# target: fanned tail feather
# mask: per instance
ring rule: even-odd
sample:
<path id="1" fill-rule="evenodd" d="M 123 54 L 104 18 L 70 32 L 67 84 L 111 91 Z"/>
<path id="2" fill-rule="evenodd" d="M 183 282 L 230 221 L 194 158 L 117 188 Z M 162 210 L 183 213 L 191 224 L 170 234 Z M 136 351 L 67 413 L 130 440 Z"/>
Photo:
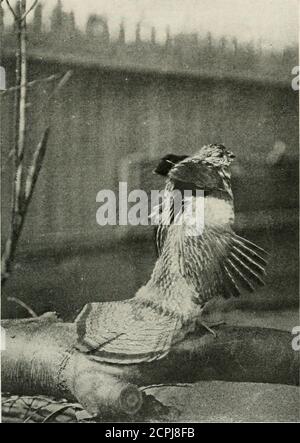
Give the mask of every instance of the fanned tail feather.
<path id="1" fill-rule="evenodd" d="M 181 327 L 181 321 L 178 317 L 162 314 L 157 307 L 136 299 L 120 302 L 89 303 L 83 309 L 75 321 L 77 330 L 77 341 L 76 348 L 87 355 L 90 359 L 109 364 L 132 364 L 145 363 L 161 359 L 167 355 L 173 343 L 178 341 L 177 332 Z"/>

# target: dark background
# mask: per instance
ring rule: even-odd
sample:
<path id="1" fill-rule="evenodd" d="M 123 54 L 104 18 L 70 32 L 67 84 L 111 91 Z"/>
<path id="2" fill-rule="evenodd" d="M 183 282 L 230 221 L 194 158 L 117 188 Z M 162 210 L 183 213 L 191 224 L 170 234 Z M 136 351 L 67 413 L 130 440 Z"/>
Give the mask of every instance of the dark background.
<path id="1" fill-rule="evenodd" d="M 33 24 L 29 54 L 29 79 L 36 79 L 73 69 L 73 75 L 56 99 L 48 102 L 47 98 L 53 89 L 50 84 L 33 87 L 29 95 L 27 143 L 28 153 L 35 146 L 46 123 L 50 120 L 52 128 L 47 153 L 19 246 L 14 271 L 4 289 L 5 294 L 20 298 L 40 313 L 54 309 L 66 319 L 72 318 L 87 301 L 117 300 L 131 297 L 150 276 L 156 257 L 152 227 L 101 227 L 96 224 L 96 194 L 101 188 L 117 191 L 119 181 L 127 181 L 130 189 L 161 189 L 164 184 L 162 179 L 153 175 L 152 170 L 159 158 L 168 152 L 192 154 L 204 144 L 222 142 L 238 156 L 232 170 L 237 217 L 236 230 L 270 251 L 267 284 L 258 294 L 225 304 L 229 308 L 236 307 L 254 310 L 293 310 L 298 303 L 298 93 L 292 89 L 290 71 L 294 53 L 287 49 L 282 55 L 262 54 L 246 47 L 234 54 L 224 41 L 211 48 L 209 37 L 205 44 L 182 36 L 169 47 L 160 47 L 153 39 L 149 44 L 139 41 L 127 46 L 120 40 L 116 43 L 110 42 L 105 29 L 83 36 L 64 22 L 56 29 L 52 22 L 52 34 L 38 36 L 41 29 L 38 21 Z M 2 209 L 2 227 L 3 243 L 8 233 L 10 214 L 10 194 L 12 179 L 12 159 L 9 155 L 13 145 L 13 93 L 1 97 Z M 2 60 L 7 73 L 8 88 L 14 84 L 13 30 L 7 29 Z M 9 302 L 3 302 L 2 316 L 27 316 L 21 307 Z M 286 150 L 277 157 L 274 147 L 278 142 L 285 143 Z M 55 32 L 62 38 L 55 40 L 53 36 Z"/>

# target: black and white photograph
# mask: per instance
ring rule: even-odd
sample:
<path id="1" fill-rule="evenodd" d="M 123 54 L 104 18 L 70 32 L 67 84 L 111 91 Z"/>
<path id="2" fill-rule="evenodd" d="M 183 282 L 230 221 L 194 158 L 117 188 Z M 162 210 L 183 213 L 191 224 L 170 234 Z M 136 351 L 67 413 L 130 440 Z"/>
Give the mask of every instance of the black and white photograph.
<path id="1" fill-rule="evenodd" d="M 0 0 L 1 276 L 1 423 L 98 423 L 104 438 L 139 440 L 158 438 L 165 440 L 200 440 L 199 425 L 206 423 L 300 423 L 299 208 L 299 0 Z"/>

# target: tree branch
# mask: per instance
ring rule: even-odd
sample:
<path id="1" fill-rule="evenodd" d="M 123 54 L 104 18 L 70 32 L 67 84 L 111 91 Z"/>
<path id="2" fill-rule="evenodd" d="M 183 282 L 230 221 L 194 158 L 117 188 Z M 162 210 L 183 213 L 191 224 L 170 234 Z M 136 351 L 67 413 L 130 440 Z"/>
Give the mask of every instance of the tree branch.
<path id="1" fill-rule="evenodd" d="M 27 11 L 25 11 L 21 18 L 21 20 L 24 20 L 37 5 L 39 0 L 34 0 L 32 4 Z"/>
<path id="2" fill-rule="evenodd" d="M 26 88 L 27 76 L 26 49 L 26 18 L 22 22 L 20 19 L 26 10 L 26 0 L 17 3 L 17 13 L 12 9 L 8 0 L 7 3 L 15 18 L 15 24 L 17 28 L 18 47 L 16 54 L 16 84 L 14 112 L 15 116 L 15 144 L 14 149 L 15 171 L 12 194 L 11 223 L 11 229 L 9 237 L 6 242 L 1 261 L 1 283 L 3 286 L 9 275 L 14 258 L 16 247 L 20 233 L 22 229 L 23 222 L 21 214 L 22 194 L 23 163 L 25 144 L 26 118 L 26 98 L 27 92 Z"/>
<path id="3" fill-rule="evenodd" d="M 26 310 L 31 317 L 38 317 L 38 316 L 28 305 L 18 298 L 16 297 L 7 297 L 7 301 L 15 303 L 22 307 L 25 311 Z"/>
<path id="4" fill-rule="evenodd" d="M 30 83 L 27 82 L 26 25 L 26 16 L 37 6 L 38 0 L 34 0 L 28 11 L 26 0 L 21 0 L 17 4 L 16 12 L 12 7 L 9 0 L 5 0 L 14 18 L 16 28 L 18 45 L 16 53 L 16 81 L 15 85 L 12 89 L 15 93 L 14 115 L 15 117 L 15 142 L 13 151 L 15 168 L 11 202 L 11 221 L 10 232 L 1 259 L 1 283 L 2 289 L 10 274 L 15 256 L 17 246 L 23 227 L 28 209 L 43 162 L 46 151 L 50 128 L 46 127 L 40 142 L 34 152 L 30 168 L 26 174 L 24 170 L 24 160 L 26 141 L 26 102 L 28 86 L 32 86 L 38 82 L 38 79 Z M 48 100 L 48 102 L 57 94 L 69 79 L 73 72 L 68 71 L 60 80 Z M 58 77 L 51 76 L 40 81 L 49 81 Z"/>
<path id="5" fill-rule="evenodd" d="M 27 86 L 25 87 L 29 88 L 41 83 L 48 83 L 57 80 L 61 78 L 61 74 L 54 74 L 42 79 L 37 79 L 27 83 L 26 85 L 22 85 L 14 86 L 10 88 L 0 92 L 0 97 L 2 97 L 21 88 Z"/>
<path id="6" fill-rule="evenodd" d="M 13 213 L 13 221 L 10 235 L 6 242 L 4 251 L 1 260 L 1 281 L 2 287 L 10 275 L 11 269 L 19 239 L 22 232 L 28 209 L 43 162 L 49 137 L 50 128 L 48 127 L 45 131 L 40 142 L 37 147 L 34 153 L 31 166 L 30 167 L 26 178 L 25 189 L 22 193 L 22 198 L 19 199 L 19 193 L 21 190 L 14 189 L 14 201 L 20 200 L 19 203 L 15 205 L 15 210 Z"/>
<path id="7" fill-rule="evenodd" d="M 59 322 L 53 313 L 36 319 L 3 321 L 2 325 L 6 330 L 7 347 L 2 357 L 2 387 L 5 392 L 21 395 L 44 395 L 78 402 L 92 415 L 135 413 L 142 408 L 144 397 L 137 387 L 165 383 L 189 383 L 201 380 L 222 380 L 248 382 L 277 383 L 291 385 L 299 385 L 299 355 L 291 347 L 291 335 L 287 332 L 277 330 L 258 328 L 220 326 L 216 338 L 202 330 L 173 348 L 166 358 L 151 363 L 135 365 L 117 365 L 101 364 L 92 360 L 86 355 L 82 354 L 75 349 L 77 337 L 75 324 Z"/>
<path id="8" fill-rule="evenodd" d="M 14 18 L 17 19 L 18 17 L 17 13 L 15 12 L 10 3 L 9 0 L 6 0 L 6 3 Z"/>
<path id="9" fill-rule="evenodd" d="M 25 200 L 24 204 L 26 205 L 26 210 L 31 200 L 35 187 L 38 178 L 43 162 L 46 151 L 50 131 L 50 127 L 47 127 L 44 132 L 42 138 L 35 151 L 33 155 L 31 166 L 29 168 L 26 180 L 25 187 L 25 194 L 24 198 Z"/>

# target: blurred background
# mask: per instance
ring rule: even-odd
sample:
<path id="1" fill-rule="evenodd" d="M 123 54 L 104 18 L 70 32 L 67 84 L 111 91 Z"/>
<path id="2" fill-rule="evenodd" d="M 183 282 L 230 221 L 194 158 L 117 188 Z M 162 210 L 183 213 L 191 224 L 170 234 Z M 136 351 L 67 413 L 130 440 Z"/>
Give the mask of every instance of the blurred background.
<path id="1" fill-rule="evenodd" d="M 72 69 L 73 75 L 55 100 L 48 101 L 53 89 L 51 82 L 39 84 L 30 89 L 28 100 L 29 127 L 27 133 L 27 148 L 29 153 L 37 143 L 46 122 L 50 121 L 52 129 L 46 156 L 19 245 L 14 270 L 4 289 L 6 295 L 18 297 L 40 314 L 53 309 L 65 319 L 73 319 L 85 302 L 123 299 L 131 297 L 149 278 L 156 259 L 153 227 L 98 226 L 96 222 L 96 194 L 102 189 L 118 190 L 119 181 L 127 181 L 129 189 L 162 189 L 164 181 L 151 173 L 159 158 L 168 153 L 191 154 L 206 143 L 223 143 L 238 156 L 233 168 L 233 184 L 237 216 L 236 231 L 270 251 L 267 285 L 256 294 L 224 303 L 224 311 L 243 310 L 238 320 L 264 318 L 274 327 L 289 327 L 298 323 L 297 314 L 299 281 L 298 240 L 298 92 L 292 89 L 292 69 L 299 64 L 297 41 L 297 1 L 253 1 L 228 0 L 226 8 L 220 0 L 166 1 L 89 1 L 64 0 L 40 2 L 28 27 L 29 79 L 40 79 Z M 2 94 L 1 99 L 2 211 L 2 246 L 9 232 L 13 158 L 10 154 L 13 144 L 13 94 Z M 1 6 L 1 64 L 6 70 L 8 88 L 14 85 L 16 40 L 9 10 Z M 21 317 L 28 314 L 21 306 L 5 301 L 2 307 L 2 317 Z"/>

